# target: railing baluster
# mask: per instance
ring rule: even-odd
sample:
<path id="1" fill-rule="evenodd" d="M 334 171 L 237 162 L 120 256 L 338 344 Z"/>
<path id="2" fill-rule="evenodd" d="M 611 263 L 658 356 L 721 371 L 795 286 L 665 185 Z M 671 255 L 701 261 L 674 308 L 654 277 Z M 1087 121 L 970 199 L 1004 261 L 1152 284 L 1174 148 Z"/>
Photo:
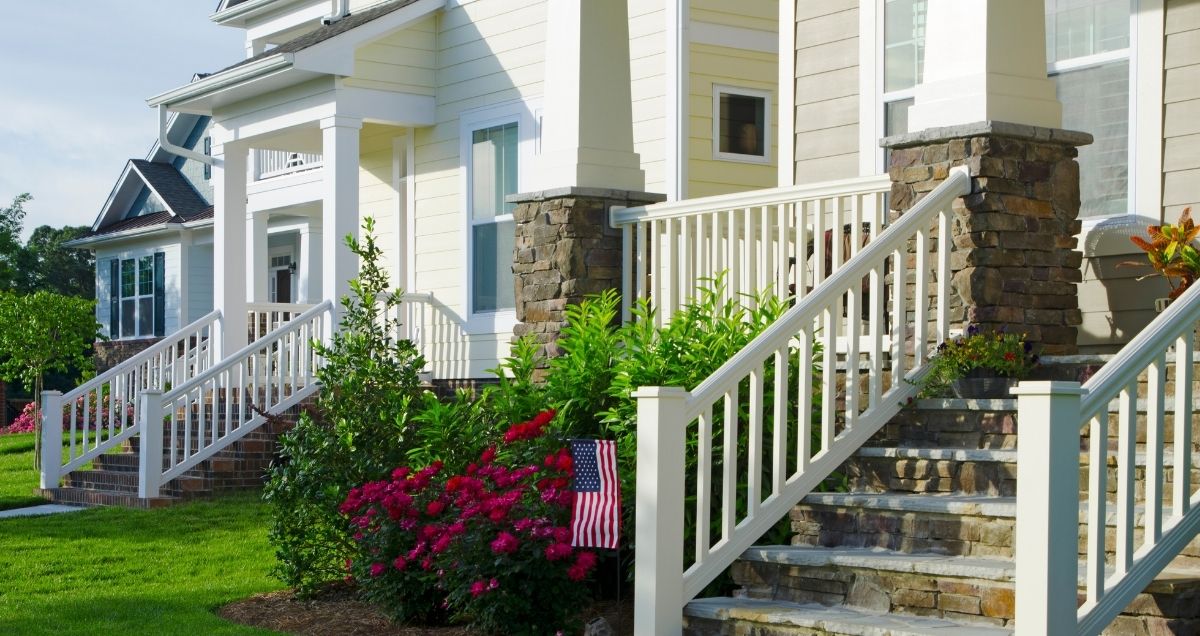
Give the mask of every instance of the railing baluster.
<path id="1" fill-rule="evenodd" d="M 777 254 L 775 268 L 776 274 L 775 293 L 778 298 L 784 299 L 792 295 L 789 290 L 790 246 L 789 236 L 790 232 L 789 213 L 790 204 L 783 203 L 776 206 Z"/>
<path id="2" fill-rule="evenodd" d="M 663 255 L 663 241 L 660 227 L 667 221 L 652 221 L 650 225 L 651 275 L 650 287 L 653 298 L 657 301 L 655 315 L 656 325 L 660 326 L 668 321 L 671 310 L 671 306 L 668 299 L 668 291 L 664 283 L 662 255 Z"/>
<path id="3" fill-rule="evenodd" d="M 1165 421 L 1165 355 L 1160 352 L 1147 369 L 1147 406 L 1145 491 L 1145 531 L 1143 539 L 1144 545 L 1155 545 L 1162 537 L 1164 435 Z"/>
<path id="4" fill-rule="evenodd" d="M 938 260 L 936 276 L 937 280 L 937 342 L 946 342 L 949 338 L 950 263 L 951 242 L 950 219 L 950 208 L 948 204 L 938 215 Z"/>
<path id="5" fill-rule="evenodd" d="M 798 333 L 798 368 L 797 395 L 798 399 L 796 444 L 797 448 L 797 460 L 796 473 L 803 473 L 808 467 L 812 454 L 811 433 L 813 402 L 812 332 L 810 324 Z"/>
<path id="6" fill-rule="evenodd" d="M 632 296 L 636 293 L 633 283 L 634 262 L 636 258 L 633 252 L 633 227 L 624 224 L 621 228 L 622 236 L 621 266 L 622 286 L 621 292 L 622 302 L 622 322 L 627 324 L 631 319 Z M 411 307 L 408 315 L 411 317 Z"/>
<path id="7" fill-rule="evenodd" d="M 772 495 L 777 496 L 782 494 L 787 473 L 786 461 L 787 457 L 787 433 L 789 417 L 788 410 L 789 360 L 789 352 L 786 346 L 776 351 L 774 355 L 775 368 L 774 381 L 773 428 L 773 445 L 772 480 L 771 489 Z"/>
<path id="8" fill-rule="evenodd" d="M 738 267 L 742 280 L 742 291 L 747 295 L 743 302 L 753 309 L 756 305 L 754 295 L 757 290 L 757 278 L 758 272 L 755 245 L 756 228 L 753 208 L 743 208 L 742 213 L 742 258 Z"/>
<path id="9" fill-rule="evenodd" d="M 1174 427 L 1174 451 L 1173 464 L 1174 482 L 1172 488 L 1173 501 L 1172 510 L 1174 518 L 1180 519 L 1190 511 L 1190 505 L 1192 489 L 1191 471 L 1192 467 L 1192 430 L 1193 410 L 1192 406 L 1193 360 L 1193 343 L 1194 331 L 1190 330 L 1177 339 L 1175 347 L 1176 357 Z"/>
<path id="10" fill-rule="evenodd" d="M 772 233 L 771 214 L 769 208 L 765 207 L 758 208 L 759 226 L 760 233 L 758 250 L 759 256 L 759 279 L 758 286 L 756 291 L 764 293 L 773 285 Z"/>
<path id="11" fill-rule="evenodd" d="M 809 241 L 808 234 L 809 223 L 808 216 L 813 207 L 813 203 L 799 202 L 794 207 L 796 217 L 795 221 L 796 239 L 793 249 L 796 266 L 794 276 L 796 288 L 795 296 L 798 300 L 803 298 L 807 293 L 809 272 L 807 246 Z"/>
<path id="12" fill-rule="evenodd" d="M 813 243 L 812 284 L 814 288 L 829 275 L 825 263 L 826 246 L 824 228 L 826 215 L 830 213 L 829 199 L 819 199 L 815 204 L 812 222 L 813 226 L 811 242 Z"/>
<path id="13" fill-rule="evenodd" d="M 1136 422 L 1137 416 L 1136 385 L 1131 385 L 1123 389 L 1119 396 L 1118 429 L 1118 447 L 1117 468 L 1118 472 L 1117 493 L 1117 518 L 1116 555 L 1115 566 L 1117 575 L 1122 576 L 1127 573 L 1132 565 L 1132 559 L 1134 551 L 1134 538 L 1136 474 Z"/>
<path id="14" fill-rule="evenodd" d="M 893 386 L 902 382 L 906 375 L 906 369 L 907 313 L 906 301 L 907 291 L 907 284 L 906 251 L 896 250 L 892 256 L 893 269 L 892 282 L 894 303 L 892 325 L 892 356 L 891 365 Z"/>
<path id="15" fill-rule="evenodd" d="M 1089 479 L 1087 538 L 1087 561 L 1086 588 L 1088 602 L 1097 602 L 1104 594 L 1107 503 L 1107 452 L 1108 448 L 1107 429 L 1107 412 L 1102 416 L 1093 417 L 1090 423 L 1089 446 Z"/>
<path id="16" fill-rule="evenodd" d="M 711 545 L 710 527 L 711 513 L 712 437 L 712 410 L 711 405 L 701 412 L 698 422 L 697 455 L 696 510 L 696 530 L 695 563 L 703 563 L 708 555 Z"/>
<path id="17" fill-rule="evenodd" d="M 824 332 L 823 336 L 824 356 L 822 375 L 823 380 L 822 401 L 821 446 L 821 452 L 828 451 L 835 435 L 836 413 L 836 374 L 837 356 L 836 352 L 837 338 L 837 323 L 836 314 L 841 302 L 836 302 L 824 309 Z"/>
<path id="18" fill-rule="evenodd" d="M 928 291 L 929 263 L 929 249 L 928 227 L 923 227 L 918 231 L 916 240 L 915 287 L 913 298 L 915 314 L 914 325 L 915 330 L 914 345 L 914 366 L 919 367 L 925 363 L 928 343 L 929 318 L 928 313 L 929 298 Z"/>
<path id="19" fill-rule="evenodd" d="M 869 278 L 870 289 L 869 304 L 869 322 L 868 326 L 870 336 L 869 355 L 868 406 L 873 407 L 879 404 L 882 393 L 883 357 L 883 332 L 885 328 L 883 310 L 885 288 L 883 284 L 884 278 L 878 266 L 871 270 Z"/>
<path id="20" fill-rule="evenodd" d="M 738 389 L 735 387 L 725 394 L 724 401 L 722 487 L 722 539 L 727 541 L 732 537 L 733 529 L 736 524 L 737 455 L 738 425 Z"/>
<path id="21" fill-rule="evenodd" d="M 761 363 L 750 375 L 749 390 L 749 444 L 747 466 L 747 504 L 746 511 L 748 519 L 758 516 L 762 500 L 761 491 L 761 480 L 763 456 L 764 367 Z"/>
<path id="22" fill-rule="evenodd" d="M 728 301 L 736 302 L 741 289 L 740 278 L 743 274 L 740 267 L 739 246 L 739 227 L 737 215 L 737 210 L 732 209 L 727 211 L 727 217 L 726 258 L 725 266 L 729 270 L 728 277 Z"/>
<path id="23" fill-rule="evenodd" d="M 664 322 L 668 322 L 671 317 L 680 310 L 680 273 L 679 234 L 679 219 L 669 219 L 665 222 L 666 242 L 668 247 L 666 263 L 660 263 L 656 269 L 656 273 L 662 277 L 667 286 L 666 293 L 668 312 L 663 318 Z"/>
<path id="24" fill-rule="evenodd" d="M 636 280 L 635 291 L 637 299 L 649 298 L 649 292 L 647 286 L 647 272 L 649 252 L 647 240 L 647 223 L 635 223 L 636 235 Z"/>

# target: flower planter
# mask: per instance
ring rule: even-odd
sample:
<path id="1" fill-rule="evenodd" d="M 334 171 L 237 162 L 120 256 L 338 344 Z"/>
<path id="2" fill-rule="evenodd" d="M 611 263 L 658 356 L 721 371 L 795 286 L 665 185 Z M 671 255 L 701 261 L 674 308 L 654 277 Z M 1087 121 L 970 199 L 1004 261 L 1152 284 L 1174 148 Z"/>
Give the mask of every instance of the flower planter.
<path id="1" fill-rule="evenodd" d="M 1018 384 L 1019 380 L 1015 378 L 995 377 L 965 377 L 950 382 L 950 388 L 956 398 L 965 399 L 991 399 L 1012 398 L 1010 390 Z"/>

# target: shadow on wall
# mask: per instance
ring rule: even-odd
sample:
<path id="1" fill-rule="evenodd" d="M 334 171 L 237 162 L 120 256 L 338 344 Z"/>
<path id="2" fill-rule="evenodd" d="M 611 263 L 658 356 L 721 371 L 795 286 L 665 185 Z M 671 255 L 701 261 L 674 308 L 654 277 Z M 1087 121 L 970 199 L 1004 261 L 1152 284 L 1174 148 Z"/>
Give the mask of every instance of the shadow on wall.
<path id="1" fill-rule="evenodd" d="M 1154 307 L 1155 299 L 1166 297 L 1170 290 L 1165 280 L 1149 267 L 1123 263 L 1145 263 L 1145 255 L 1130 242 L 1131 236 L 1144 236 L 1146 228 L 1144 219 L 1134 220 L 1125 217 L 1101 221 L 1086 232 L 1082 247 L 1084 256 L 1082 267 L 1083 280 L 1078 291 L 1083 318 L 1079 338 L 1080 353 L 1113 353 L 1130 340 L 1158 315 Z"/>

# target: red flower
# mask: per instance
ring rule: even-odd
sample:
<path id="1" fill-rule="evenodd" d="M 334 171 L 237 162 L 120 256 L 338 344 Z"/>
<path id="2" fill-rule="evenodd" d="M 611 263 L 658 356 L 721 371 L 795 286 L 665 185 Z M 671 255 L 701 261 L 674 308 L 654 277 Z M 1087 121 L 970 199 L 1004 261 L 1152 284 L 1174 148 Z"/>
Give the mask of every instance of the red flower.
<path id="1" fill-rule="evenodd" d="M 553 543 L 545 548 L 545 555 L 548 561 L 557 561 L 569 557 L 572 552 L 572 549 L 570 545 L 565 543 Z"/>
<path id="2" fill-rule="evenodd" d="M 490 446 L 481 454 L 480 462 L 485 465 L 491 464 L 494 460 L 496 453 L 496 446 Z"/>
<path id="3" fill-rule="evenodd" d="M 402 556 L 397 556 L 393 563 L 393 567 L 398 570 L 402 571 L 406 569 L 407 565 L 407 560 Z"/>
<path id="4" fill-rule="evenodd" d="M 470 585 L 470 592 L 473 597 L 479 597 L 487 591 L 487 582 L 481 580 L 477 580 Z"/>
<path id="5" fill-rule="evenodd" d="M 517 550 L 519 543 L 515 536 L 505 531 L 501 531 L 495 540 L 489 544 L 494 554 L 510 554 Z"/>
<path id="6" fill-rule="evenodd" d="M 383 574 L 386 569 L 385 565 L 381 563 L 373 563 L 370 568 L 370 573 L 371 577 L 377 577 Z"/>
<path id="7" fill-rule="evenodd" d="M 1016 355 L 1012 352 L 1006 352 L 1004 355 L 1004 360 L 1011 362 L 1015 361 L 1016 359 Z"/>
<path id="8" fill-rule="evenodd" d="M 434 500 L 429 503 L 426 508 L 426 512 L 430 517 L 439 515 L 445 509 L 445 503 L 439 500 Z"/>

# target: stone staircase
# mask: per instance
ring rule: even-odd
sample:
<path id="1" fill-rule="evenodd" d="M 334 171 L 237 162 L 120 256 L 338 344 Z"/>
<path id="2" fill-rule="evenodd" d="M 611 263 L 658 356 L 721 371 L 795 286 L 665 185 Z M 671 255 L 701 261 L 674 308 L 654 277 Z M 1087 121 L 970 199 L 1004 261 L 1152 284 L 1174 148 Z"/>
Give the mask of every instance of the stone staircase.
<path id="1" fill-rule="evenodd" d="M 947 400 L 922 400 L 902 412 L 841 467 L 849 482 L 848 493 L 813 493 L 791 511 L 792 545 L 755 547 L 745 552 L 730 570 L 737 589 L 732 597 L 697 599 L 685 607 L 685 633 L 699 635 L 806 635 L 810 634 L 991 636 L 1011 633 L 1014 625 L 1013 564 L 1018 427 L 1015 400 Z M 1178 558 L 1104 632 L 1125 635 L 1200 634 L 1200 540 L 1193 540 Z M 1043 370 L 1048 379 L 1076 379 L 1102 361 L 1073 359 Z M 1086 480 L 1087 464 L 1081 465 L 1081 480 Z M 1109 452 L 1110 474 L 1116 454 Z"/>
<path id="2" fill-rule="evenodd" d="M 144 499 L 138 498 L 139 437 L 134 437 L 124 443 L 119 450 L 98 456 L 88 468 L 72 471 L 65 476 L 60 487 L 36 490 L 38 494 L 55 503 L 86 506 L 118 506 L 136 508 L 156 508 L 187 500 L 210 497 L 219 493 L 260 489 L 264 483 L 268 469 L 276 455 L 277 439 L 298 416 L 302 407 L 298 406 L 284 412 L 174 479 L 164 484 L 159 497 Z M 214 409 L 209 399 L 204 406 L 204 435 L 199 425 L 198 408 L 194 406 L 190 436 L 192 445 L 210 435 L 213 422 L 223 430 L 226 410 L 223 401 Z M 169 430 L 164 430 L 162 447 L 165 460 L 172 451 L 173 443 L 177 453 L 181 451 L 184 441 L 184 430 L 177 430 L 173 440 Z M 230 412 L 236 412 L 238 405 L 232 405 Z"/>

